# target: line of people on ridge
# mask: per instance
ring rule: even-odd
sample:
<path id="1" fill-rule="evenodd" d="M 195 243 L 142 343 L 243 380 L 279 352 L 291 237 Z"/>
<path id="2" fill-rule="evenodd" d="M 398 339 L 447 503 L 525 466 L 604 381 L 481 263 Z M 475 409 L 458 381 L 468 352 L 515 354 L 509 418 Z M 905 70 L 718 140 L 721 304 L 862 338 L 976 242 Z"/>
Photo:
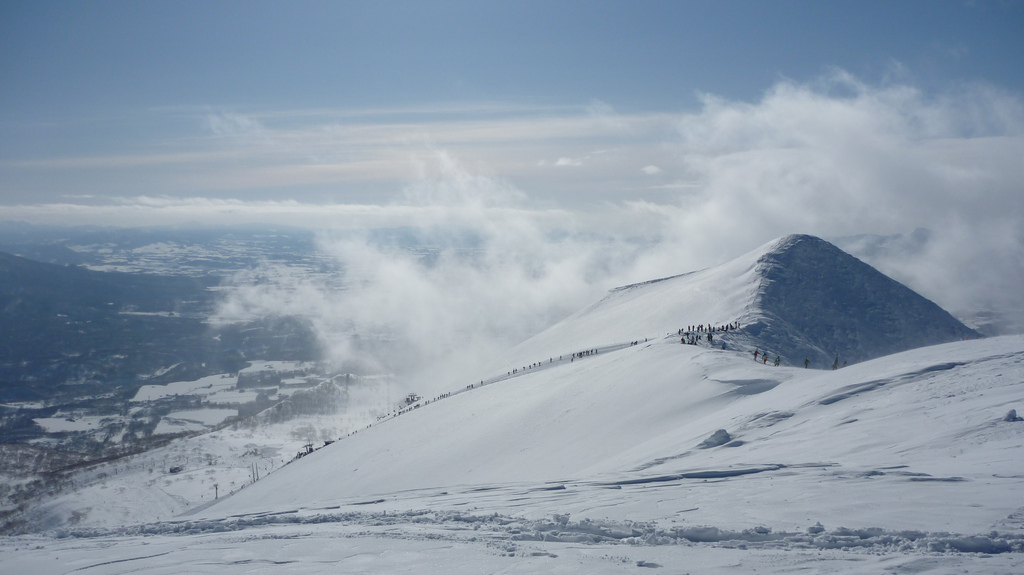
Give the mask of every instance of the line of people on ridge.
<path id="1" fill-rule="evenodd" d="M 706 339 L 709 344 L 713 344 L 714 340 L 714 333 L 723 333 L 740 329 L 740 322 L 734 322 L 717 326 L 700 324 L 695 326 L 688 326 L 677 331 L 677 335 L 681 336 L 681 344 L 695 345 L 704 340 L 706 334 Z M 724 343 L 722 348 L 725 349 Z"/>
<path id="2" fill-rule="evenodd" d="M 693 333 L 703 333 L 726 332 L 740 329 L 740 322 L 735 322 L 733 323 L 725 324 L 718 326 L 700 324 L 695 326 L 692 325 L 678 330 L 677 335 L 681 335 Z"/>
<path id="3" fill-rule="evenodd" d="M 767 361 L 769 360 L 769 355 L 766 351 L 762 353 L 757 347 L 753 353 L 755 363 L 760 355 L 763 364 L 767 365 Z M 847 361 L 844 360 L 841 367 L 839 363 L 839 356 L 837 355 L 832 365 L 832 369 L 835 370 L 847 366 Z M 776 355 L 773 363 L 775 366 L 779 366 L 781 362 L 780 356 Z M 805 357 L 804 364 L 805 369 L 809 367 L 810 360 Z"/>
<path id="4" fill-rule="evenodd" d="M 544 365 L 542 361 L 540 362 L 536 362 L 521 368 L 514 368 L 506 372 L 506 377 L 512 376 Z M 570 361 L 571 363 L 578 359 L 598 354 L 598 350 L 597 348 L 571 353 Z M 627 345 L 634 346 L 641 344 L 640 340 L 633 340 Z M 548 361 L 549 365 L 555 361 L 552 356 Z M 564 357 L 560 355 L 558 361 L 563 361 Z M 647 343 L 649 338 L 645 338 L 642 343 Z"/>
<path id="5" fill-rule="evenodd" d="M 540 362 L 531 363 L 529 366 L 525 366 L 521 368 L 514 368 L 507 372 L 506 376 L 510 376 L 515 375 L 521 372 L 540 367 L 543 363 L 542 361 Z M 597 349 L 592 349 L 579 352 L 574 352 L 571 357 L 570 361 L 587 356 L 594 355 L 598 353 Z M 551 357 L 548 362 L 550 365 L 555 360 Z M 563 361 L 563 356 L 559 355 L 559 361 Z M 635 341 L 634 343 L 630 345 L 635 345 Z"/>

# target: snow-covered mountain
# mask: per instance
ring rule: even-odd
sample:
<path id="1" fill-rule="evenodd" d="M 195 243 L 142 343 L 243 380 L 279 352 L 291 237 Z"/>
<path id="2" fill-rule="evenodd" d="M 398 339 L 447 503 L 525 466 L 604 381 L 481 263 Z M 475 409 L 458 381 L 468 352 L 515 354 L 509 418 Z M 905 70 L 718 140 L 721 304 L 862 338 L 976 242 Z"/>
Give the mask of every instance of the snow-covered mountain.
<path id="1" fill-rule="evenodd" d="M 781 349 L 797 363 L 801 354 L 823 362 L 834 356 L 852 363 L 915 348 L 979 336 L 935 304 L 825 241 L 807 235 L 794 235 L 780 239 L 757 260 L 761 281 L 755 305 L 763 314 L 746 330 L 752 339 L 771 349 Z"/>
<path id="2" fill-rule="evenodd" d="M 978 334 L 926 299 L 822 239 L 805 235 L 792 235 L 774 240 L 725 264 L 695 272 L 618 288 L 607 296 L 519 346 L 512 354 L 512 365 L 539 360 L 553 352 L 566 353 L 625 341 L 661 338 L 692 326 L 721 326 L 738 322 L 742 330 L 714 335 L 717 347 L 725 344 L 727 349 L 766 350 L 787 364 L 803 366 L 803 359 L 810 359 L 812 367 L 830 367 L 837 355 L 841 362 L 853 363 L 918 347 L 974 337 Z"/>
<path id="3" fill-rule="evenodd" d="M 1011 410 L 1024 411 L 1024 336 L 961 340 L 973 334 L 938 308 L 825 242 L 806 236 L 788 236 L 716 268 L 622 288 L 516 348 L 501 366 L 473 381 L 452 383 L 450 393 L 427 399 L 278 469 L 233 494 L 168 521 L 110 529 L 64 529 L 71 539 L 11 538 L 0 542 L 0 571 L 38 572 L 55 563 L 62 569 L 242 572 L 264 563 L 288 573 L 320 572 L 327 566 L 345 572 L 632 572 L 660 565 L 674 572 L 863 572 L 1018 572 L 1024 547 L 1024 476 L 1021 472 L 1024 424 Z M 680 345 L 679 328 L 740 322 L 741 330 L 716 333 L 715 344 Z M 851 362 L 845 369 L 804 369 L 802 358 L 815 352 L 814 367 L 827 367 L 837 346 Z M 781 366 L 752 361 L 755 346 L 788 359 Z"/>

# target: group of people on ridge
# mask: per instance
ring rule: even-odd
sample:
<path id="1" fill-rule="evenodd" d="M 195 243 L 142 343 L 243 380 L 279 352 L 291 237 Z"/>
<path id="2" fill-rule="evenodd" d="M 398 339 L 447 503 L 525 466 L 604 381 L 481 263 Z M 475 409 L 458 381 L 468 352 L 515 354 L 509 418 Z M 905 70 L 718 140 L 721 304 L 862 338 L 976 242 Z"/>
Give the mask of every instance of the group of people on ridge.
<path id="1" fill-rule="evenodd" d="M 759 348 L 756 348 L 754 352 L 754 361 L 756 362 L 760 354 L 763 364 L 767 365 L 767 363 L 769 356 L 767 352 L 760 352 Z M 776 355 L 774 362 L 774 366 L 779 366 L 781 362 L 781 356 Z"/>
<path id="2" fill-rule="evenodd" d="M 709 344 L 713 344 L 714 338 L 714 333 L 721 332 L 729 332 L 740 328 L 739 322 L 735 322 L 718 326 L 706 325 L 702 324 L 694 326 L 689 326 L 677 329 L 677 335 L 681 336 L 681 344 L 695 345 L 704 340 L 706 334 L 706 339 Z M 724 343 L 721 348 L 725 349 Z"/>

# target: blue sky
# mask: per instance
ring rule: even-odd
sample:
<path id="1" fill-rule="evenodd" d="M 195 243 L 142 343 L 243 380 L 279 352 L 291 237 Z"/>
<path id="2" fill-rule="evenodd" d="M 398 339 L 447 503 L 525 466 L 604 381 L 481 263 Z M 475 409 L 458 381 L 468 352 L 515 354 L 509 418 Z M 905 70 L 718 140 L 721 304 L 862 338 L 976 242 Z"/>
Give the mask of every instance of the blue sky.
<path id="1" fill-rule="evenodd" d="M 639 188 L 654 202 L 671 201 L 662 191 L 686 178 L 663 175 L 679 137 L 674 123 L 689 114 L 706 113 L 709 96 L 739 105 L 756 104 L 781 83 L 803 86 L 826 97 L 846 98 L 861 89 L 835 78 L 842 73 L 870 90 L 910 86 L 924 102 L 986 87 L 1018 100 L 1024 91 L 1024 2 L 342 2 L 6 2 L 0 5 L 0 201 L 15 218 L 43 219 L 44 210 L 18 212 L 12 206 L 119 201 L 139 197 L 375 205 L 394 201 L 421 177 L 417 157 L 446 152 L 472 171 L 506 180 L 531 198 L 562 205 L 635 199 Z M 619 167 L 591 170 L 528 169 L 547 166 L 583 168 L 587 158 L 625 148 L 636 152 Z M 72 217 L 116 221 L 115 216 L 82 212 Z"/>
<path id="2" fill-rule="evenodd" d="M 1019 230 L 1021 174 L 1017 166 L 1024 123 L 1024 1 L 965 2 L 719 2 L 1 2 L 0 14 L 0 219 L 59 224 L 141 225 L 195 221 L 277 221 L 315 227 L 453 223 L 452 216 L 507 218 L 512 211 L 540 226 L 671 235 L 682 227 L 697 233 L 740 206 L 777 216 L 749 222 L 737 243 L 747 245 L 797 229 L 814 233 L 898 233 L 919 227 L 988 226 L 992 218 Z"/>
<path id="3" fill-rule="evenodd" d="M 3 116 L 31 120 L 82 118 L 163 107 L 208 106 L 265 110 L 327 108 L 399 107 L 456 102 L 509 101 L 548 105 L 577 105 L 597 98 L 624 110 L 679 110 L 696 106 L 695 91 L 711 92 L 729 98 L 753 100 L 781 77 L 807 81 L 837 66 L 867 81 L 880 81 L 898 64 L 926 89 L 941 89 L 963 81 L 990 81 L 1018 91 L 1024 86 L 1019 31 L 1024 23 L 1021 2 L 714 2 L 209 2 L 43 2 L 2 3 Z"/>

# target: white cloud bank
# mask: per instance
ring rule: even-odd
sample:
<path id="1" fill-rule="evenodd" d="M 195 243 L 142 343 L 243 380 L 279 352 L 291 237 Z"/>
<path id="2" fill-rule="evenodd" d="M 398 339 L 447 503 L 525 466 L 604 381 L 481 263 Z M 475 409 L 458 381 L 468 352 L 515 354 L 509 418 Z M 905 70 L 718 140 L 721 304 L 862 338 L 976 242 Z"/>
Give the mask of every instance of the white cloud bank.
<path id="1" fill-rule="evenodd" d="M 311 319 L 335 362 L 370 361 L 372 368 L 399 372 L 410 386 L 421 393 L 470 372 L 492 359 L 495 355 L 592 301 L 620 277 L 643 246 L 613 240 L 587 241 L 572 236 L 555 239 L 550 231 L 558 229 L 571 231 L 576 217 L 569 211 L 522 209 L 528 199 L 521 191 L 500 180 L 470 173 L 447 153 L 438 152 L 421 168 L 422 177 L 404 190 L 402 206 L 410 208 L 416 233 L 434 238 L 431 254 L 379 245 L 366 238 L 323 234 L 320 247 L 345 269 L 351 282 L 340 292 L 290 276 L 276 284 L 244 285 L 221 307 L 221 320 L 266 315 L 300 315 Z"/>

